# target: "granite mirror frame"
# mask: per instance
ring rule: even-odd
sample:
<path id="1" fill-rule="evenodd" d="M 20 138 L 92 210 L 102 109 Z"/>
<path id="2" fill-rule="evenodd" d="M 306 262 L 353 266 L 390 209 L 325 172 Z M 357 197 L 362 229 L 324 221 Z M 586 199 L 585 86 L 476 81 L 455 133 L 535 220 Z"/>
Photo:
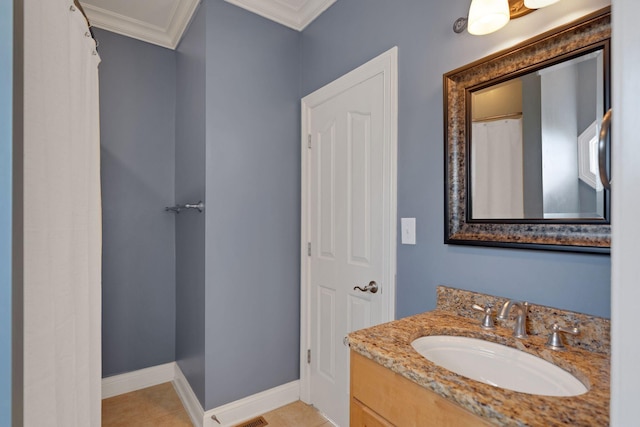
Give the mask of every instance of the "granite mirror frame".
<path id="1" fill-rule="evenodd" d="M 571 251 L 578 252 L 609 253 L 611 236 L 610 221 L 610 192 L 605 189 L 605 219 L 529 219 L 479 220 L 469 218 L 469 148 L 471 91 L 508 80 L 556 63 L 599 49 L 604 49 L 604 86 L 605 112 L 610 106 L 610 47 L 611 28 L 610 8 L 608 7 L 571 23 L 540 35 L 517 45 L 447 73 L 443 77 L 444 99 L 445 161 L 445 215 L 444 244 L 454 244 Z"/>

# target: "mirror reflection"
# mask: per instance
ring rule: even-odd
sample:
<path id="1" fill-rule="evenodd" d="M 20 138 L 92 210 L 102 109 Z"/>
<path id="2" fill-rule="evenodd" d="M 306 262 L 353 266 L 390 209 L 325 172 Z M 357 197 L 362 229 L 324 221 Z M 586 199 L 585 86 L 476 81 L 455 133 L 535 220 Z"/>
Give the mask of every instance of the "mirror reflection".
<path id="1" fill-rule="evenodd" d="M 604 71 L 603 50 L 598 50 L 498 84 L 471 91 L 470 183 L 470 219 L 563 219 L 586 218 L 601 219 L 605 217 L 605 193 L 598 177 L 597 142 L 600 120 L 604 112 Z"/>

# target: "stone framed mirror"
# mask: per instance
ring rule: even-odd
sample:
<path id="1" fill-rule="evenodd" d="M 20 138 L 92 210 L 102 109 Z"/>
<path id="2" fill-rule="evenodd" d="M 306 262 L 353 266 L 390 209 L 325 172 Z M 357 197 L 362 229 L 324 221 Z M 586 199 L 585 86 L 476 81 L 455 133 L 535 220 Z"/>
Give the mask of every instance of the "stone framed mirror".
<path id="1" fill-rule="evenodd" d="M 600 183 L 597 149 L 602 117 L 610 107 L 610 7 L 453 71 L 444 74 L 445 178 L 445 243 L 604 253 L 608 253 L 610 246 L 610 191 Z M 604 163 L 608 170 L 610 156 L 608 152 Z"/>

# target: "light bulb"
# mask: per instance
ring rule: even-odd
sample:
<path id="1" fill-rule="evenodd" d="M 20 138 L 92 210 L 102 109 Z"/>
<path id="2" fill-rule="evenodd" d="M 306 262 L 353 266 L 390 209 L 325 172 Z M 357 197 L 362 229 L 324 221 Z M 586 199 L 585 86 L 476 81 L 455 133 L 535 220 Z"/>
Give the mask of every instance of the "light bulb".
<path id="1" fill-rule="evenodd" d="M 472 0 L 469 11 L 468 22 L 468 33 L 475 35 L 482 35 L 494 32 L 506 25 L 510 19 L 510 10 L 508 0 Z"/>
<path id="2" fill-rule="evenodd" d="M 537 9 L 545 7 L 555 3 L 559 1 L 560 0 L 524 0 L 524 4 L 526 8 L 533 9 Z"/>

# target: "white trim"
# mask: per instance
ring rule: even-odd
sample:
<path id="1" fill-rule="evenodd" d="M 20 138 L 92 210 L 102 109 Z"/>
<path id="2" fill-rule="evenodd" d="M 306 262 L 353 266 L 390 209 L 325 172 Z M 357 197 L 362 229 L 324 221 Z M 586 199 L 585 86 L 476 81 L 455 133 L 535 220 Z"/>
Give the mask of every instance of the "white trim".
<path id="1" fill-rule="evenodd" d="M 195 427 L 230 427 L 250 418 L 260 415 L 299 400 L 300 394 L 300 382 L 296 380 L 224 405 L 205 412 L 191 386 L 176 362 L 170 363 L 102 379 L 103 399 L 172 381 L 175 390 Z M 214 414 L 220 423 L 212 420 Z"/>
<path id="2" fill-rule="evenodd" d="M 294 381 L 248 397 L 213 409 L 205 412 L 204 417 L 204 427 L 229 427 L 251 418 L 265 413 L 288 404 L 299 400 L 300 392 L 300 385 L 298 380 Z M 215 415 L 219 422 L 215 422 L 211 417 Z"/>
<path id="3" fill-rule="evenodd" d="M 300 297 L 300 379 L 300 400 L 308 404 L 312 403 L 310 387 L 311 367 L 308 361 L 308 356 L 307 352 L 310 348 L 311 332 L 311 323 L 309 318 L 311 311 L 311 306 L 309 285 L 310 281 L 309 254 L 308 250 L 310 239 L 310 220 L 309 216 L 310 204 L 309 195 L 311 194 L 310 181 L 308 174 L 311 169 L 311 158 L 307 153 L 309 145 L 309 120 L 311 112 L 307 100 L 303 98 L 301 104 L 301 186 L 301 230 L 300 253 L 301 260 Z"/>
<path id="4" fill-rule="evenodd" d="M 102 399 L 111 397 L 130 392 L 149 387 L 168 382 L 173 381 L 175 376 L 175 362 L 160 365 L 102 379 Z"/>
<path id="5" fill-rule="evenodd" d="M 310 169 L 309 158 L 307 154 L 307 138 L 311 111 L 315 106 L 376 75 L 383 74 L 385 87 L 385 99 L 390 100 L 384 109 L 385 120 L 388 125 L 386 138 L 389 143 L 388 151 L 385 157 L 386 162 L 384 166 L 390 177 L 389 186 L 390 190 L 389 201 L 384 205 L 389 208 L 384 215 L 387 225 L 384 238 L 384 257 L 390 261 L 384 275 L 384 282 L 390 284 L 388 288 L 389 296 L 387 306 L 384 313 L 385 321 L 395 320 L 396 288 L 397 218 L 397 123 L 398 107 L 397 103 L 398 85 L 397 71 L 398 57 L 398 48 L 394 47 L 363 65 L 303 98 L 301 102 L 301 144 L 302 149 L 301 166 L 301 293 L 300 399 L 304 402 L 311 403 L 311 394 L 310 385 L 311 371 L 307 359 L 307 350 L 310 346 L 310 307 L 309 258 L 307 254 L 307 244 L 310 235 L 309 214 L 309 197 L 311 193 L 308 173 Z"/>
<path id="6" fill-rule="evenodd" d="M 298 31 L 301 31 L 334 3 L 337 0 L 300 0 L 300 5 L 296 8 L 282 2 L 275 1 L 255 0 L 224 0 L 230 3 L 288 27 Z"/>
<path id="7" fill-rule="evenodd" d="M 175 367 L 175 377 L 173 383 L 174 388 L 190 418 L 195 427 L 203 427 L 204 411 L 198 399 L 180 368 L 176 362 Z"/>
<path id="8" fill-rule="evenodd" d="M 640 81 L 637 77 L 640 66 L 640 51 L 636 48 L 640 42 L 640 29 L 636 18 L 640 12 L 640 3 L 632 0 L 614 0 L 612 8 L 612 111 L 611 149 L 612 157 L 611 171 L 612 175 L 611 264 L 611 390 L 610 426 L 627 426 L 638 425 L 637 409 L 640 398 L 638 359 L 640 352 L 640 341 L 634 338 L 637 334 L 637 302 L 640 297 L 638 282 L 640 275 L 639 250 L 640 230 L 636 225 L 640 207 L 638 195 L 638 185 L 640 181 L 640 146 L 638 142 L 638 113 L 640 109 Z"/>
<path id="9" fill-rule="evenodd" d="M 163 27 L 152 24 L 83 2 L 81 3 L 92 26 L 98 27 L 119 34 L 154 44 L 171 49 L 175 49 L 180 41 L 183 34 L 190 22 L 201 0 L 182 0 L 176 2 L 172 16 L 167 17 L 167 25 Z"/>

